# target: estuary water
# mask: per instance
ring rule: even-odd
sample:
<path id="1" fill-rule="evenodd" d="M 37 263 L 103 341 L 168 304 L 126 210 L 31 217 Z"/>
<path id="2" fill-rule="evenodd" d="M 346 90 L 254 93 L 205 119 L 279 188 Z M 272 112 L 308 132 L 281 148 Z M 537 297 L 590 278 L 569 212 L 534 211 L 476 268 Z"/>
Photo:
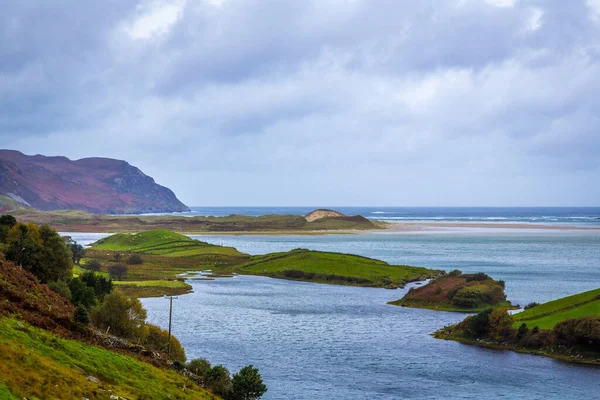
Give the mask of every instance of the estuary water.
<path id="1" fill-rule="evenodd" d="M 600 368 L 581 366 L 535 356 L 484 349 L 432 338 L 430 334 L 441 327 L 463 320 L 466 314 L 429 311 L 391 306 L 385 303 L 402 297 L 407 289 L 392 290 L 336 286 L 278 280 L 260 277 L 241 276 L 213 281 L 189 281 L 195 291 L 174 300 L 173 332 L 181 341 L 190 359 L 202 356 L 235 372 L 248 363 L 258 367 L 269 390 L 263 399 L 436 399 L 440 398 L 600 399 Z M 508 298 L 515 303 L 541 302 L 600 287 L 600 234 L 596 231 L 558 231 L 475 229 L 463 229 L 456 232 L 397 233 L 311 236 L 256 236 L 204 235 L 192 237 L 215 244 L 233 246 L 246 253 L 257 254 L 301 248 L 352 253 L 382 259 L 391 263 L 417 265 L 447 270 L 460 269 L 465 272 L 485 272 L 497 279 L 505 279 Z M 150 321 L 164 327 L 168 324 L 168 301 L 162 298 L 143 299 Z M 106 235 L 73 233 L 73 239 L 85 244 Z"/>

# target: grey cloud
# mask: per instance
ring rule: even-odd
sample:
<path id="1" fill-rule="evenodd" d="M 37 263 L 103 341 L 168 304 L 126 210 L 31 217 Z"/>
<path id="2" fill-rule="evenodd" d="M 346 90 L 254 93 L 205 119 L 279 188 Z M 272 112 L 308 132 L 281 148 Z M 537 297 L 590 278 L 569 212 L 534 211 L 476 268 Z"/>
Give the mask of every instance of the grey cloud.
<path id="1" fill-rule="evenodd" d="M 585 185 L 600 177 L 598 120 L 600 77 L 597 41 L 600 29 L 585 1 L 517 1 L 514 7 L 496 7 L 483 1 L 315 0 L 311 1 L 227 0 L 218 8 L 205 1 L 187 1 L 179 19 L 163 35 L 134 40 L 126 30 L 147 8 L 142 0 L 114 1 L 92 4 L 63 0 L 59 2 L 8 1 L 0 18 L 0 146 L 32 153 L 63 154 L 71 157 L 108 156 L 126 159 L 179 193 L 189 204 L 326 204 L 457 205 L 532 204 L 551 197 L 556 205 L 593 204 L 598 197 Z M 528 29 L 536 8 L 542 12 L 539 30 Z M 277 182 L 277 191 L 252 190 L 269 186 L 264 182 Z"/>

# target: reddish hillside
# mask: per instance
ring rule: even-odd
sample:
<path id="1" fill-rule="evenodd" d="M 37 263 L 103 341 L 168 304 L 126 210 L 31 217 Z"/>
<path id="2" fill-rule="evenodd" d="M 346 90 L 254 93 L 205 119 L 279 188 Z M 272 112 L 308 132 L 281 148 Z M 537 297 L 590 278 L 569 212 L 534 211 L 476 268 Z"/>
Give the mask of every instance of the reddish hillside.
<path id="1" fill-rule="evenodd" d="M 63 209 L 76 209 L 96 213 L 120 214 L 125 213 L 172 212 L 187 211 L 187 207 L 179 201 L 171 190 L 155 183 L 153 179 L 144 174 L 137 168 L 124 161 L 104 158 L 90 158 L 73 161 L 63 157 L 28 156 L 16 151 L 0 150 L 0 194 L 11 198 L 21 203 L 44 211 Z"/>
<path id="2" fill-rule="evenodd" d="M 20 315 L 20 318 L 33 325 L 60 333 L 68 333 L 72 327 L 72 317 L 74 308 L 71 302 L 49 289 L 47 285 L 40 284 L 32 274 L 5 260 L 4 255 L 0 252 L 0 315 Z"/>

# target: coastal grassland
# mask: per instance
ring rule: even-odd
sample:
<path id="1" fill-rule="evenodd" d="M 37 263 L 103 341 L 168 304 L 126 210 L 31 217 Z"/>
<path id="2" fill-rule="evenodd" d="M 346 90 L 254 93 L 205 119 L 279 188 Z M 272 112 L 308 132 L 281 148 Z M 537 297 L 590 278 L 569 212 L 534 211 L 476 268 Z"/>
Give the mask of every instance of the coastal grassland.
<path id="1" fill-rule="evenodd" d="M 478 312 L 491 307 L 505 307 L 511 309 L 516 309 L 506 299 L 504 288 L 504 282 L 495 280 L 483 273 L 473 274 L 463 274 L 459 271 L 454 271 L 449 274 L 437 277 L 426 285 L 419 288 L 413 288 L 401 299 L 391 302 L 387 304 L 415 308 L 423 308 L 441 311 L 460 312 Z"/>
<path id="2" fill-rule="evenodd" d="M 93 245 L 87 252 L 87 258 L 99 260 L 103 266 L 103 271 L 108 271 L 112 265 L 125 264 L 131 255 L 137 255 L 142 259 L 143 263 L 127 266 L 127 274 L 122 277 L 122 281 L 115 280 L 116 287 L 127 295 L 137 297 L 153 297 L 167 295 L 177 295 L 189 292 L 192 288 L 177 276 L 192 271 L 198 271 L 208 269 L 231 269 L 236 265 L 248 260 L 249 256 L 240 252 L 233 248 L 213 245 L 192 239 L 186 236 L 166 230 L 153 230 L 132 234 L 116 234 L 100 240 Z"/>
<path id="3" fill-rule="evenodd" d="M 298 215 L 275 215 L 255 216 L 233 215 L 221 217 L 207 216 L 186 217 L 173 215 L 157 216 L 125 216 L 101 215 L 72 210 L 43 212 L 31 209 L 21 209 L 12 213 L 19 221 L 40 224 L 47 224 L 59 231 L 84 232 L 114 232 L 127 233 L 160 229 L 189 233 L 270 233 L 295 233 L 326 232 L 332 230 L 352 231 L 381 229 L 381 227 L 361 216 L 329 218 L 324 218 L 311 222 L 307 221 L 305 217 Z"/>
<path id="4" fill-rule="evenodd" d="M 420 267 L 400 265 L 391 265 L 383 261 L 368 258 L 355 255 L 297 249 L 289 252 L 275 253 L 252 257 L 251 260 L 236 267 L 235 272 L 242 274 L 259 275 L 277 278 L 346 285 L 395 288 L 404 286 L 408 282 L 426 279 L 442 272 Z"/>
<path id="5" fill-rule="evenodd" d="M 594 315 L 600 315 L 600 288 L 594 290 L 555 300 L 536 306 L 522 312 L 513 315 L 514 322 L 514 326 L 517 327 L 524 323 L 531 328 L 537 326 L 541 329 L 551 329 L 559 322 L 571 318 L 577 318 Z"/>
<path id="6" fill-rule="evenodd" d="M 192 286 L 181 280 L 148 280 L 146 281 L 113 281 L 113 283 L 118 290 L 128 297 L 149 297 L 172 296 L 188 293 L 192 290 Z"/>
<path id="7" fill-rule="evenodd" d="M 0 368 L 0 398 L 5 399 L 20 398 L 55 399 L 73 399 L 78 398 L 107 399 L 112 395 L 132 399 L 163 399 L 168 397 L 175 399 L 213 399 L 217 398 L 195 384 L 190 380 L 171 370 L 161 369 L 130 357 L 76 341 L 64 339 L 48 332 L 9 318 L 1 318 L 0 323 L 0 364 L 7 367 Z M 100 380 L 99 384 L 85 378 L 92 376 Z"/>

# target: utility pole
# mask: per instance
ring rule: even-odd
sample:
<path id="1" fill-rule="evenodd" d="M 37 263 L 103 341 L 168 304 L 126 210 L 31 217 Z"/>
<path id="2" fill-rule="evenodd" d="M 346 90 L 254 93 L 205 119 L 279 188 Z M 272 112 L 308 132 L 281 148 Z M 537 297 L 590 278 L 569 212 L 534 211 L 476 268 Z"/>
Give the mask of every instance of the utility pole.
<path id="1" fill-rule="evenodd" d="M 172 317 L 172 309 L 173 299 L 177 299 L 179 297 L 169 296 L 168 297 L 170 301 L 169 316 L 168 341 L 167 349 L 168 357 L 169 359 L 170 357 L 170 349 L 171 337 Z M 167 296 L 164 297 L 167 298 Z"/>

